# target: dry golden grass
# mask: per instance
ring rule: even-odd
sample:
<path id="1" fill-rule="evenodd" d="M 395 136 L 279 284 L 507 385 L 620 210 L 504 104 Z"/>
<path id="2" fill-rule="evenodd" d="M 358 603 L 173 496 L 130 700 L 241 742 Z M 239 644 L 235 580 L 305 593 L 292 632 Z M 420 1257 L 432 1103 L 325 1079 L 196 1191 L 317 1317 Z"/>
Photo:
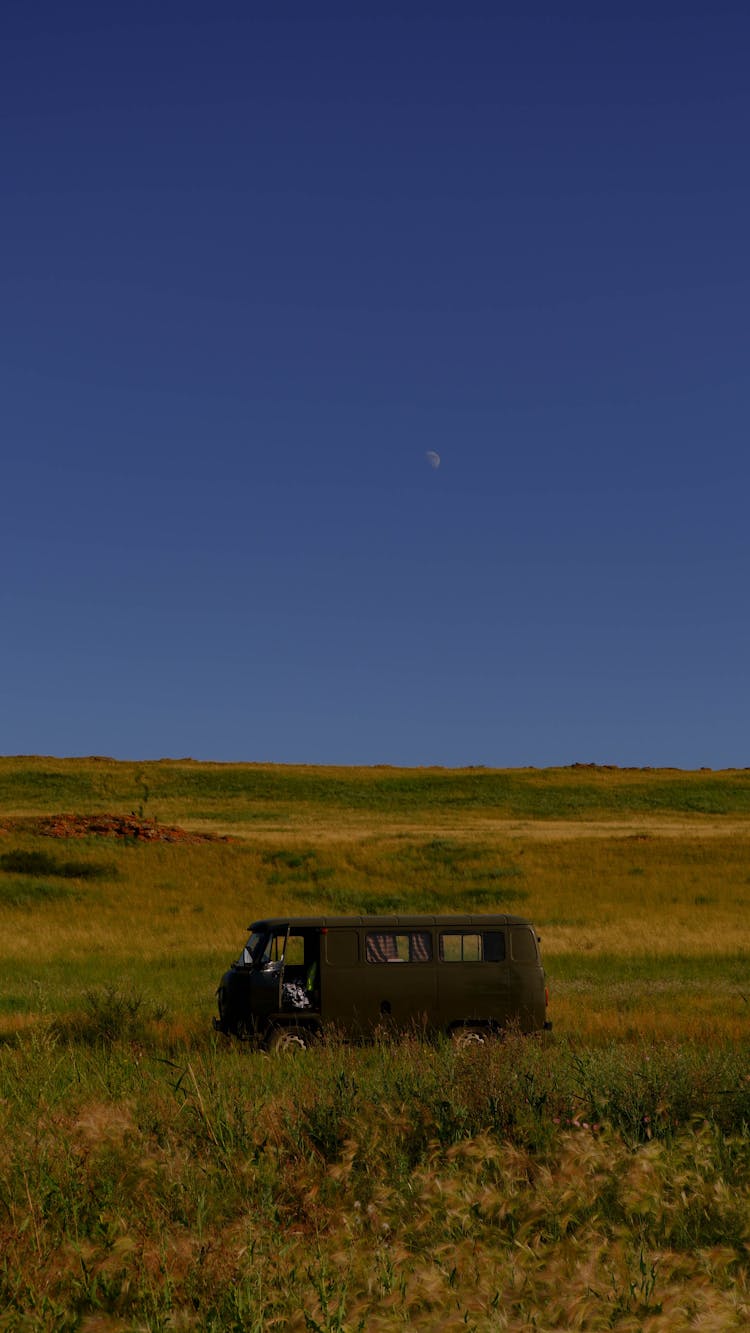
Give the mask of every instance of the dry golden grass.
<path id="1" fill-rule="evenodd" d="M 330 839 L 317 855 L 311 883 L 304 870 L 280 874 L 274 860 L 280 844 L 255 836 L 239 843 L 198 846 L 147 845 L 124 849 L 106 847 L 106 856 L 117 863 L 118 879 L 65 885 L 67 895 L 3 906 L 3 954 L 10 959 L 27 956 L 31 927 L 36 946 L 78 956 L 93 948 L 152 957 L 169 950 L 224 950 L 239 947 L 246 926 L 252 918 L 279 912 L 331 911 L 330 890 L 348 893 L 354 912 L 358 893 L 401 894 L 405 910 L 421 910 L 419 898 L 430 881 L 430 862 L 419 863 L 420 841 L 367 838 L 359 842 Z M 538 924 L 548 961 L 561 953 L 634 955 L 735 955 L 750 948 L 750 838 L 629 841 L 619 836 L 609 841 L 603 838 L 534 842 L 482 841 L 481 856 L 491 893 L 493 866 L 509 867 L 509 881 L 501 880 L 496 910 L 517 910 Z M 443 911 L 460 910 L 468 887 L 458 874 L 453 888 L 447 882 Z M 41 846 L 40 840 L 15 837 L 15 845 Z M 480 865 L 476 877 L 484 889 Z M 99 849 L 86 851 L 94 860 Z M 490 898 L 483 910 L 495 908 Z"/>

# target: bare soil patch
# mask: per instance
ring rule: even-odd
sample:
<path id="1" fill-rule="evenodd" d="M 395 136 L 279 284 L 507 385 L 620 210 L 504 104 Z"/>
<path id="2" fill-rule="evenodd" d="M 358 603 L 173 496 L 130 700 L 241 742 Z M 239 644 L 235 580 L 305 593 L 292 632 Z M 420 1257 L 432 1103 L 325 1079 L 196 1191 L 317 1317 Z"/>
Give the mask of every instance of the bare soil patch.
<path id="1" fill-rule="evenodd" d="M 12 832 L 27 833 L 54 838 L 77 839 L 94 836 L 150 842 L 187 843 L 227 842 L 232 840 L 228 836 L 209 832 L 189 831 L 179 826 L 162 824 L 157 821 L 139 817 L 133 814 L 125 816 L 114 814 L 81 815 L 68 813 L 44 816 L 17 816 L 0 820 L 0 833 Z"/>

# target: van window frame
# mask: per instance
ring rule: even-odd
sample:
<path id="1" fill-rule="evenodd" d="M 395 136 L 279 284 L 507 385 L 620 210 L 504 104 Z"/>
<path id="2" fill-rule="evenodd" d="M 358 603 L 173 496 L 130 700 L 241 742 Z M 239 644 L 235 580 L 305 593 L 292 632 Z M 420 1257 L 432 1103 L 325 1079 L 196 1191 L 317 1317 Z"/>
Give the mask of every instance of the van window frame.
<path id="1" fill-rule="evenodd" d="M 434 954 L 432 933 L 429 929 L 401 928 L 396 927 L 391 929 L 369 929 L 365 931 L 365 939 L 364 960 L 367 965 L 382 966 L 396 963 L 401 964 L 413 964 L 421 966 L 433 962 Z M 407 940 L 407 957 L 400 956 L 398 942 L 395 946 L 395 952 L 388 957 L 388 946 L 384 942 L 389 939 L 394 941 Z M 424 957 L 419 955 L 413 944 L 416 939 L 421 939 L 420 950 L 424 948 Z M 385 955 L 380 957 L 374 956 L 377 951 Z"/>
<path id="2" fill-rule="evenodd" d="M 495 929 L 479 930 L 457 928 L 453 930 L 440 930 L 438 941 L 438 961 L 440 965 L 469 965 L 486 964 L 490 966 L 496 966 L 507 961 L 508 957 L 508 948 L 506 932 L 499 928 Z M 502 939 L 502 957 L 490 959 L 486 957 L 486 946 L 485 939 L 487 935 L 497 936 Z M 461 939 L 461 957 L 446 957 L 444 943 L 446 939 Z M 479 955 L 466 957 L 463 943 L 465 939 L 479 940 Z"/>

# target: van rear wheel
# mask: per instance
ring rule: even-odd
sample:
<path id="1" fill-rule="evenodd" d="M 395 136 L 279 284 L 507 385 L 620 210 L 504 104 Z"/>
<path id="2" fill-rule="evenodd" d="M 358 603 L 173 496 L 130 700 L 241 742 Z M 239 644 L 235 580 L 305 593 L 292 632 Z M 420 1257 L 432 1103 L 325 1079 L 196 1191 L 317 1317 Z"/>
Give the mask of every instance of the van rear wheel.
<path id="1" fill-rule="evenodd" d="M 481 1028 L 468 1026 L 454 1028 L 451 1032 L 451 1038 L 454 1045 L 460 1048 L 466 1048 L 485 1044 L 487 1039 L 487 1031 Z"/>
<path id="2" fill-rule="evenodd" d="M 308 1048 L 310 1044 L 310 1034 L 300 1027 L 296 1026 L 286 1026 L 275 1028 L 268 1039 L 267 1046 L 269 1052 L 274 1054 L 287 1053 L 297 1053 Z"/>

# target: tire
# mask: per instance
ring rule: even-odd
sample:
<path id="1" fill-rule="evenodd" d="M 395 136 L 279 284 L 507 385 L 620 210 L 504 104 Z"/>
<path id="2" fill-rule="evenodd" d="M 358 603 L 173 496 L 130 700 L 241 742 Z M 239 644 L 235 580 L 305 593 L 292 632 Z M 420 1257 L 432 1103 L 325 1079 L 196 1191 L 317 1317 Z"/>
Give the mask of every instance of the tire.
<path id="1" fill-rule="evenodd" d="M 284 1053 L 295 1054 L 308 1048 L 310 1044 L 310 1034 L 303 1028 L 291 1025 L 278 1027 L 271 1032 L 267 1042 L 267 1048 L 270 1054 L 280 1054 Z"/>
<path id="2" fill-rule="evenodd" d="M 459 1048 L 468 1048 L 486 1044 L 487 1038 L 487 1031 L 481 1028 L 468 1026 L 463 1026 L 452 1029 L 451 1034 L 451 1039 L 454 1045 Z"/>

